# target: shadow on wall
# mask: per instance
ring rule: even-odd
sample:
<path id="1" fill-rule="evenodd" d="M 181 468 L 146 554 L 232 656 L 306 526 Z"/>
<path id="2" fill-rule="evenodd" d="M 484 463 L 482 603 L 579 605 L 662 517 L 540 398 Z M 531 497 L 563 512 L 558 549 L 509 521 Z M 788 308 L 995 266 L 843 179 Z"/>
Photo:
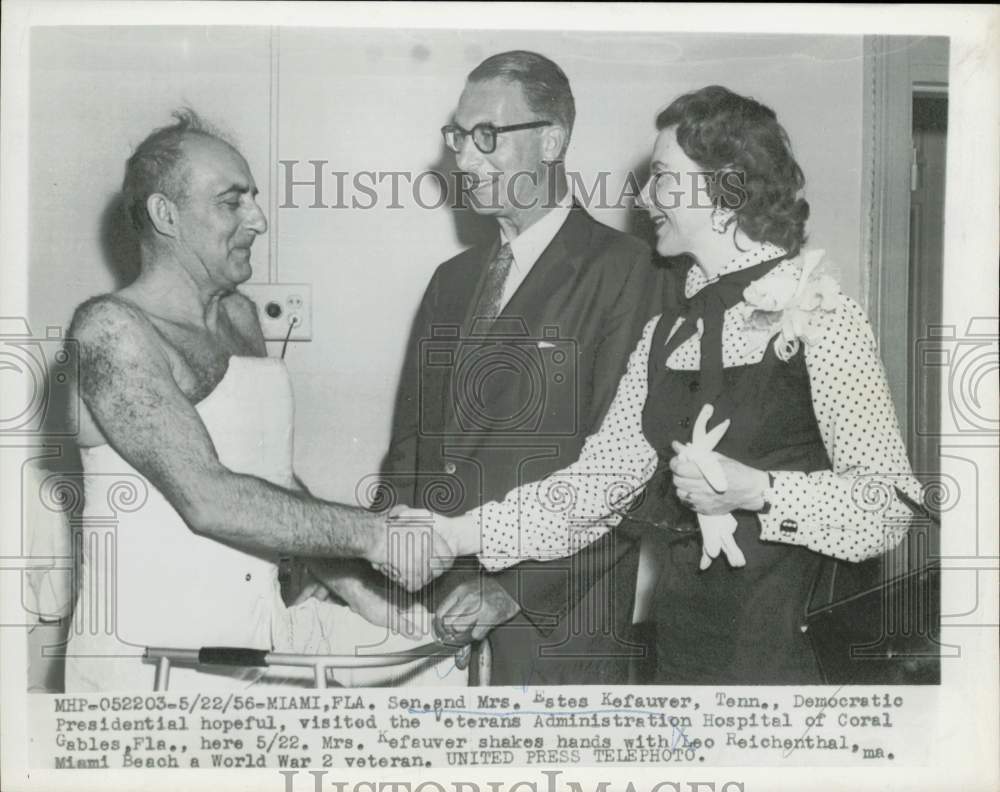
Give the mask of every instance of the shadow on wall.
<path id="1" fill-rule="evenodd" d="M 78 350 L 72 341 L 64 341 L 60 351 L 49 356 L 42 391 L 34 395 L 43 411 L 39 432 L 47 454 L 35 460 L 42 477 L 50 473 L 62 474 L 72 478 L 82 472 L 78 436 L 81 413 L 84 408 L 78 394 L 79 358 Z M 113 289 L 120 289 L 135 279 L 139 272 L 139 245 L 138 236 L 123 208 L 122 196 L 119 192 L 111 198 L 100 217 L 100 240 L 105 264 L 113 278 Z M 63 691 L 64 660 L 59 649 L 63 646 L 69 630 L 69 616 L 59 620 L 40 621 L 28 634 L 29 689 L 36 692 L 59 693 Z M 53 533 L 56 528 L 38 525 L 29 527 L 32 543 L 47 543 L 67 554 L 72 553 L 72 538 L 68 536 L 43 535 L 35 538 L 34 531 Z M 72 603 L 75 599 L 76 579 L 75 575 L 67 595 Z M 44 654 L 55 649 L 55 655 Z M 67 523 L 62 530 L 70 531 Z"/>
<path id="2" fill-rule="evenodd" d="M 633 197 L 631 210 L 626 215 L 626 222 L 624 231 L 654 246 L 654 230 L 647 211 L 638 205 L 638 200 Z M 649 157 L 643 154 L 641 158 L 634 162 L 626 172 L 634 175 L 635 182 L 641 187 L 645 185 L 649 177 Z"/>
<path id="3" fill-rule="evenodd" d="M 38 397 L 44 400 L 44 415 L 41 428 L 42 441 L 56 453 L 44 461 L 42 468 L 54 472 L 76 472 L 80 470 L 80 454 L 76 441 L 82 404 L 77 393 L 75 378 L 78 374 L 79 358 L 77 351 L 71 343 L 63 347 L 67 355 L 66 363 L 50 360 L 44 390 Z M 100 240 L 105 264 L 113 278 L 115 290 L 121 289 L 136 278 L 139 272 L 139 237 L 125 213 L 121 193 L 116 193 L 109 201 L 100 217 Z"/>
<path id="4" fill-rule="evenodd" d="M 100 220 L 100 242 L 106 265 L 115 279 L 114 289 L 118 290 L 129 284 L 138 276 L 140 259 L 138 234 L 127 215 L 121 193 L 116 193 L 105 207 Z"/>

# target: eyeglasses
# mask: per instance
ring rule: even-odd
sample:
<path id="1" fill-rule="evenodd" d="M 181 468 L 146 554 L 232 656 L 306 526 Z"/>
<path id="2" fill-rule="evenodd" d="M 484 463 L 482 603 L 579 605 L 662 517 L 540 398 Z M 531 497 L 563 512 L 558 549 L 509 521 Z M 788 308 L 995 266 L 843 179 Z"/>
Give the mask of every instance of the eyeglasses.
<path id="1" fill-rule="evenodd" d="M 441 130 L 446 145 L 453 153 L 459 153 L 467 136 L 471 135 L 474 143 L 478 150 L 484 154 L 491 154 L 496 150 L 497 136 L 503 133 L 545 127 L 553 124 L 549 121 L 535 121 L 531 122 L 502 126 L 496 126 L 491 123 L 483 123 L 477 124 L 469 131 L 456 124 L 445 125 Z"/>

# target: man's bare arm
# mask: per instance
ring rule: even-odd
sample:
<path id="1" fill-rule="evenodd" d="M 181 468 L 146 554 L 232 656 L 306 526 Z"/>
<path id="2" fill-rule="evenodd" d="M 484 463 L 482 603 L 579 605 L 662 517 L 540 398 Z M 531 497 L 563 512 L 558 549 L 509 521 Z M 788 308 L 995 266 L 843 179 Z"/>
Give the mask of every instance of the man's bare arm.
<path id="1" fill-rule="evenodd" d="M 201 418 L 175 383 L 167 357 L 151 325 L 137 309 L 112 299 L 103 298 L 83 304 L 75 315 L 70 334 L 79 344 L 81 359 L 80 395 L 101 432 L 113 448 L 162 493 L 193 531 L 252 550 L 285 555 L 362 558 L 381 564 L 387 559 L 387 531 L 384 517 L 366 510 L 322 501 L 303 494 L 284 489 L 259 478 L 230 471 L 222 465 Z M 418 541 L 431 541 L 429 529 L 411 525 L 404 529 Z M 410 580 L 407 587 L 416 587 L 420 581 Z"/>

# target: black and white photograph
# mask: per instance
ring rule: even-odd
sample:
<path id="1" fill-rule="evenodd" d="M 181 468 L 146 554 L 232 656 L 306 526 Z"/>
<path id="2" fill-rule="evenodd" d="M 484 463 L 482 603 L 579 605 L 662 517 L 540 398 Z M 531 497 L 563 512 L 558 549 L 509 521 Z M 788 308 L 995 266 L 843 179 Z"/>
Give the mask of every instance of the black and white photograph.
<path id="1" fill-rule="evenodd" d="M 998 780 L 997 719 L 998 182 L 997 9 L 936 6 L 903 21 L 904 7 L 842 8 L 702 5 L 518 4 L 99 3 L 5 4 L 3 94 L 3 295 L 0 316 L 4 739 L 4 788 L 190 788 L 500 790 L 787 789 L 993 789 Z"/>

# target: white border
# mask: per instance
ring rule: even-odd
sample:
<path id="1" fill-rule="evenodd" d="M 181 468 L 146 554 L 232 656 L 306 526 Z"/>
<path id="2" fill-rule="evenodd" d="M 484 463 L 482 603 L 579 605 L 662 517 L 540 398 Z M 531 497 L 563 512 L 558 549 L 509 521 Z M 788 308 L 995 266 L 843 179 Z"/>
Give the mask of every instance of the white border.
<path id="1" fill-rule="evenodd" d="M 945 320 L 963 328 L 971 316 L 997 316 L 998 180 L 999 169 L 997 142 L 1000 59 L 1000 13 L 992 6 L 699 5 L 485 4 L 373 4 L 130 2 L 35 2 L 7 0 L 3 3 L 0 228 L 0 315 L 26 316 L 27 208 L 28 28 L 35 25 L 106 24 L 138 25 L 191 24 L 490 29 L 527 29 L 633 31 L 947 35 L 951 37 L 950 101 L 946 227 Z M 938 750 L 925 767 L 858 767 L 820 773 L 775 767 L 658 769 L 658 778 L 743 781 L 747 790 L 812 789 L 986 790 L 998 788 L 998 661 L 996 628 L 985 628 L 974 634 L 967 630 L 960 635 L 965 657 L 960 674 L 947 674 L 936 732 Z M 213 770 L 96 774 L 92 772 L 24 772 L 27 736 L 24 705 L 25 669 L 23 641 L 4 630 L 0 660 L 3 789 L 282 789 L 276 770 L 229 773 Z M 471 778 L 468 771 L 433 770 L 433 775 L 411 772 L 393 777 L 403 780 Z M 634 781 L 638 790 L 643 770 L 602 768 L 599 777 Z M 528 776 L 523 770 L 494 768 L 482 777 L 510 783 Z M 564 776 L 591 790 L 595 781 L 582 768 L 566 768 Z M 367 779 L 363 772 L 338 771 L 336 778 L 351 782 Z M 18 520 L 3 507 L 2 525 Z M 996 599 L 995 577 L 983 593 Z M 9 481 L 10 467 L 0 470 L 0 481 Z"/>

